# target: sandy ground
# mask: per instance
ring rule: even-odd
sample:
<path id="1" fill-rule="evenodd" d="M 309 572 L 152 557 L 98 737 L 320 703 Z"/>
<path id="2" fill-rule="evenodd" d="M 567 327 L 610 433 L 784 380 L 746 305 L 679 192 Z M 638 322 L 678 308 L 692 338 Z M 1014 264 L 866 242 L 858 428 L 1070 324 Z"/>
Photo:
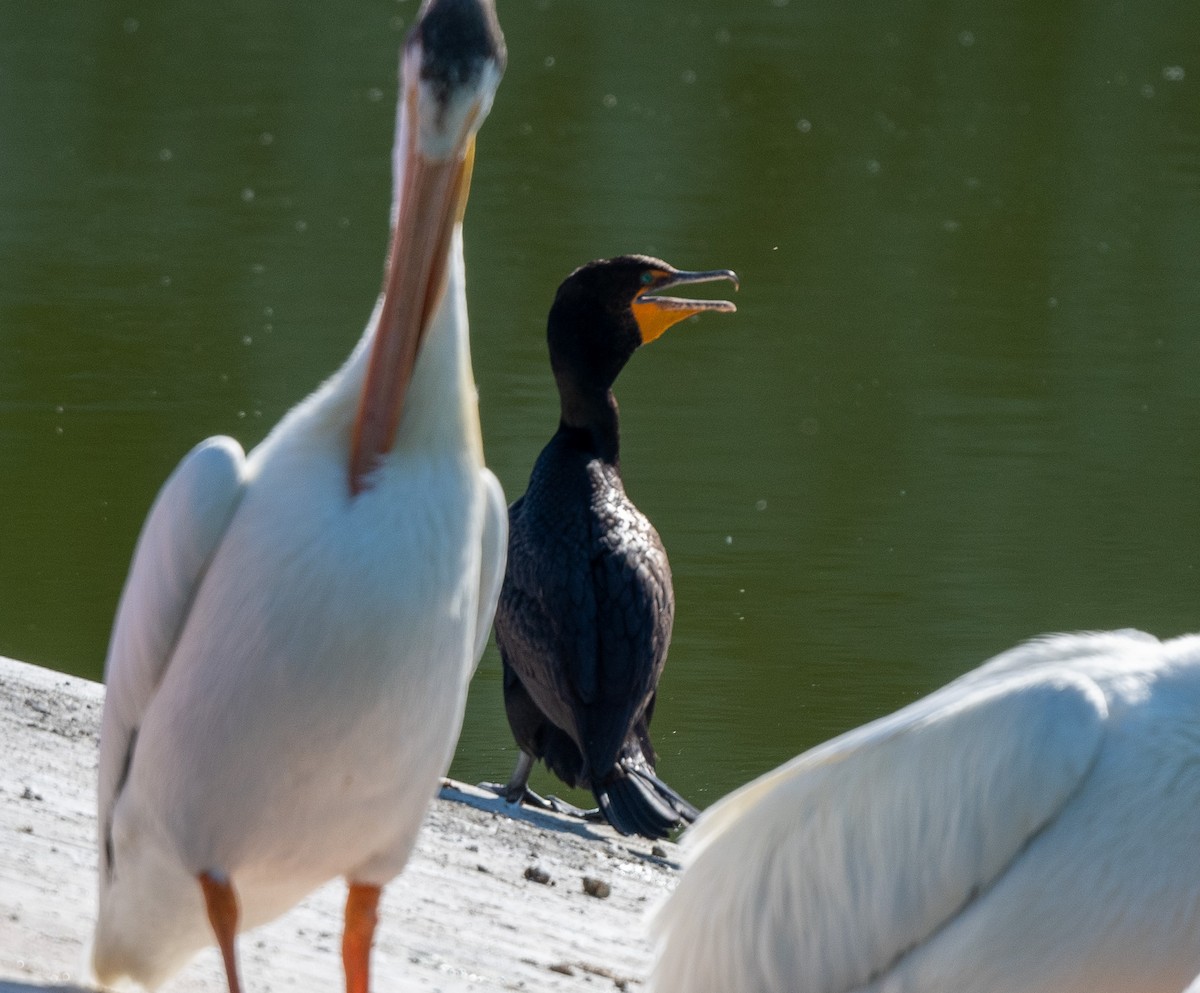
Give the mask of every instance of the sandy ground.
<path id="1" fill-rule="evenodd" d="M 525 991 L 640 990 L 652 957 L 645 933 L 646 912 L 674 886 L 677 870 L 674 846 L 622 838 L 607 828 L 539 812 L 515 811 L 496 798 L 464 784 L 447 783 L 430 809 L 416 852 L 404 873 L 385 890 L 373 964 L 373 991 L 521 990 Z M 69 990 L 87 983 L 83 952 L 95 917 L 95 779 L 97 739 L 103 687 L 0 657 L 0 909 L 0 993 Z M 239 947 L 246 993 L 297 989 L 335 993 L 342 988 L 340 943 L 343 885 L 335 881 L 278 920 L 241 938 Z M 166 993 L 221 992 L 226 986 L 216 951 L 208 949 L 161 989 Z M 585 878 L 607 884 L 607 896 L 585 893 Z"/>

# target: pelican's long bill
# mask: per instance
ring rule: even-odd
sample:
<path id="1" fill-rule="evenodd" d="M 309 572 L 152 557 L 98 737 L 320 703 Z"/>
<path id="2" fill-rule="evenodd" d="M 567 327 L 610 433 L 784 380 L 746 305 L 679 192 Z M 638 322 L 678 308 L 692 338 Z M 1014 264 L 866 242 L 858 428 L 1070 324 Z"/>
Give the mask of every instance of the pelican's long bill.
<path id="1" fill-rule="evenodd" d="M 382 302 L 353 434 L 350 469 L 351 492 L 356 494 L 367 486 L 366 478 L 380 457 L 392 447 L 420 346 L 443 294 L 450 242 L 454 225 L 462 219 L 469 191 L 475 144 L 473 123 L 481 116 L 473 109 L 452 154 L 444 158 L 432 158 L 418 147 L 418 98 L 415 85 L 406 86 L 405 120 L 401 126 L 401 140 L 405 142 L 403 175 L 398 212 L 389 253 Z"/>
<path id="2" fill-rule="evenodd" d="M 734 312 L 736 308 L 731 301 L 691 299 L 656 295 L 658 291 L 681 285 L 725 280 L 731 282 L 736 290 L 739 286 L 738 276 L 731 270 L 685 271 L 670 269 L 654 271 L 650 280 L 636 295 L 631 307 L 644 344 L 653 341 L 674 324 L 696 314 L 707 311 Z"/>

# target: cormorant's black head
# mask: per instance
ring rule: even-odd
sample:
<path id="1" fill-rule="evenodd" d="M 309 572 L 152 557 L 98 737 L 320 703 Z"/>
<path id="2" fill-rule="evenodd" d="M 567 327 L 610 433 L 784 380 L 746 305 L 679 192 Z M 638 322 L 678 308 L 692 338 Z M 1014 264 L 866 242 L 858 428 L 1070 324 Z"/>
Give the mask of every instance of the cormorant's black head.
<path id="1" fill-rule="evenodd" d="M 682 271 L 659 259 L 638 255 L 624 255 L 612 259 L 592 261 L 576 270 L 560 285 L 549 314 L 547 334 L 551 361 L 560 389 L 606 393 L 636 348 L 660 336 L 672 324 L 704 311 L 731 312 L 737 308 L 730 302 L 721 300 L 695 300 L 657 295 L 657 291 L 684 284 L 728 280 L 738 285 L 737 275 L 730 270 Z"/>

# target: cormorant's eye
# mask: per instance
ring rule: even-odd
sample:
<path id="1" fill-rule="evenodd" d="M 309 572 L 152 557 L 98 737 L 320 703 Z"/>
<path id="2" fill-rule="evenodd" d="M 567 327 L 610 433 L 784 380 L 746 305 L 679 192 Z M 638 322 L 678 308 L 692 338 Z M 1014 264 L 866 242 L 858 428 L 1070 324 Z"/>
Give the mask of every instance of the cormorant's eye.
<path id="1" fill-rule="evenodd" d="M 642 285 L 650 285 L 653 280 L 653 274 L 650 272 L 644 272 L 641 277 L 641 281 Z"/>

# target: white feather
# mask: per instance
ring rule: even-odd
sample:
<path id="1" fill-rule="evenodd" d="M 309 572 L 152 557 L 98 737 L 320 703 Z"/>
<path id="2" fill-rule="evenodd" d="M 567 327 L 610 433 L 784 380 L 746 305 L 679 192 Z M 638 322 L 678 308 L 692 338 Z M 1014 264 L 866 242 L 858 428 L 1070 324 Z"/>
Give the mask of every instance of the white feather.
<path id="1" fill-rule="evenodd" d="M 490 633 L 504 577 L 508 542 L 508 511 L 504 493 L 498 479 L 489 471 L 485 470 L 485 499 L 482 544 L 483 553 L 474 656 L 474 668 L 478 667 Z"/>
<path id="2" fill-rule="evenodd" d="M 191 453 L 163 488 L 141 535 L 119 610 L 107 664 L 108 692 L 101 743 L 101 847 L 111 844 L 114 860 L 103 868 L 92 966 L 105 984 L 126 976 L 153 987 L 212 938 L 195 877 L 204 870 L 230 877 L 239 892 L 243 928 L 267 921 L 332 876 L 381 885 L 401 870 L 458 735 L 468 682 L 489 628 L 506 545 L 503 495 L 482 462 L 475 389 L 470 372 L 460 229 L 451 240 L 448 284 L 417 361 L 395 447 L 372 474 L 370 487 L 350 498 L 347 451 L 368 352 L 362 343 L 338 373 L 287 416 L 244 462 L 235 442 L 214 438 Z"/>
<path id="3" fill-rule="evenodd" d="M 1180 991 L 1200 970 L 1200 874 L 1194 857 L 1200 838 L 1200 636 L 1163 643 L 1138 631 L 1052 637 L 1022 645 L 897 713 L 827 742 L 740 790 L 707 811 L 686 838 L 687 867 L 679 886 L 653 922 L 660 946 L 653 987 L 656 993 L 847 993 L 851 991 L 948 993 Z"/>

